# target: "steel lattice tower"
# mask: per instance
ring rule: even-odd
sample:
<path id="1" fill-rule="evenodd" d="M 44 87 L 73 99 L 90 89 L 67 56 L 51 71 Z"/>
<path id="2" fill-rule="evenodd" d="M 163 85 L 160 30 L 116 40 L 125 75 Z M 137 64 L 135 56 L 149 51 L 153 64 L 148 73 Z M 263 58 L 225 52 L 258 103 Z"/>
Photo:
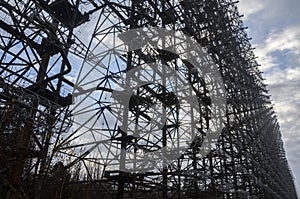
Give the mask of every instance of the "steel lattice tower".
<path id="1" fill-rule="evenodd" d="M 0 0 L 0 182 L 0 197 L 7 198 L 95 198 L 100 196 L 106 198 L 297 198 L 293 180 L 285 155 L 279 126 L 271 102 L 248 37 L 235 1 L 228 0 L 54 0 Z M 120 43 L 117 34 L 148 27 L 156 27 L 179 32 L 191 38 L 203 47 L 205 63 L 215 63 L 225 85 L 222 91 L 219 84 L 213 81 L 212 75 L 194 69 L 193 63 L 179 54 L 174 53 L 171 49 L 180 49 L 178 44 L 171 46 L 169 50 L 155 48 L 155 43 L 139 49 L 127 50 Z M 139 154 L 152 153 L 165 147 L 182 144 L 185 134 L 190 130 L 194 136 L 189 148 L 168 165 L 162 159 L 162 166 L 142 172 L 131 172 L 119 169 L 127 166 L 126 157 L 139 159 Z M 138 68 L 150 64 L 157 64 L 158 77 L 163 83 L 138 85 L 130 97 L 127 109 L 115 102 L 115 91 L 123 84 L 119 82 L 124 79 L 126 85 L 134 81 L 128 74 Z M 215 89 L 227 99 L 220 136 L 212 138 L 217 144 L 203 157 L 201 152 L 209 135 L 208 129 L 215 125 L 212 121 L 214 109 L 211 89 Z M 164 111 L 160 114 L 169 116 L 158 130 L 152 128 L 154 104 L 160 104 Z M 175 71 L 184 78 L 174 81 L 177 87 L 184 87 L 186 82 L 191 86 L 185 91 L 170 89 L 166 79 L 168 69 Z M 142 136 L 137 137 L 122 128 L 120 118 L 132 127 L 151 130 L 151 135 L 141 132 Z M 177 96 L 179 92 L 193 94 L 197 110 L 192 106 L 181 105 Z M 188 119 L 197 124 L 195 129 L 184 128 L 184 122 Z M 136 72 L 144 81 L 155 73 Z M 121 40 L 136 40 L 139 35 L 134 38 L 121 38 Z M 202 60 L 198 57 L 194 62 L 202 65 Z M 130 161 L 130 168 L 139 167 Z"/>

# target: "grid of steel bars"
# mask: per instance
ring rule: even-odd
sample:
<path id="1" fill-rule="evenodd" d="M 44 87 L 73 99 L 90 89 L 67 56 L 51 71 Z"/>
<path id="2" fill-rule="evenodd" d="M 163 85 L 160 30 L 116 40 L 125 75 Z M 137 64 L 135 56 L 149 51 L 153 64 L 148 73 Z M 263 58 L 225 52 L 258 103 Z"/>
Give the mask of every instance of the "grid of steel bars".
<path id="1" fill-rule="evenodd" d="M 26 1 L 12 1 L 0 2 L 1 58 L 0 74 L 1 108 L 1 171 L 1 189 L 10 190 L 10 193 L 0 190 L 4 194 L 33 195 L 37 198 L 71 197 L 75 198 L 83 196 L 92 198 L 99 193 L 108 198 L 297 198 L 292 176 L 285 156 L 279 127 L 270 100 L 244 27 L 236 6 L 237 2 L 229 0 L 196 0 L 170 1 L 162 0 L 70 1 L 64 0 L 46 1 L 42 0 Z M 78 62 L 83 62 L 83 66 L 101 66 L 98 87 L 99 93 L 96 98 L 101 135 L 109 137 L 115 148 L 130 150 L 142 149 L 149 151 L 165 147 L 178 127 L 175 116 L 172 124 L 165 125 L 159 138 L 148 137 L 148 143 L 140 139 L 133 139 L 118 127 L 107 110 L 115 108 L 107 101 L 111 97 L 112 83 L 129 70 L 146 63 L 162 63 L 179 71 L 196 90 L 201 115 L 200 126 L 194 143 L 180 158 L 169 166 L 143 173 L 131 173 L 108 169 L 106 164 L 108 160 L 98 151 L 105 151 L 98 145 L 101 137 L 92 139 L 93 143 L 81 142 L 86 136 L 77 137 L 72 130 L 72 116 L 69 111 L 72 96 L 64 91 L 63 86 L 72 89 L 75 82 L 65 78 L 73 71 L 79 70 Z M 210 112 L 211 106 L 206 84 L 189 71 L 191 63 L 167 51 L 148 48 L 116 54 L 108 43 L 114 43 L 116 34 L 133 29 L 151 26 L 180 31 L 196 40 L 207 52 L 217 66 L 224 82 L 227 103 L 224 127 L 214 150 L 204 157 L 200 156 L 201 144 L 210 123 Z M 130 118 L 140 124 L 144 124 L 147 119 L 146 98 L 162 102 L 174 116 L 179 112 L 175 102 L 166 104 L 172 94 L 166 94 L 163 88 L 154 85 L 138 88 L 130 108 Z M 89 33 L 88 38 L 80 37 L 80 32 Z M 141 103 L 145 111 L 143 116 L 141 112 Z M 99 134 L 91 132 L 90 136 L 95 137 Z M 28 187 L 32 187 L 36 191 L 30 192 Z M 84 26 L 89 30 L 81 30 Z"/>

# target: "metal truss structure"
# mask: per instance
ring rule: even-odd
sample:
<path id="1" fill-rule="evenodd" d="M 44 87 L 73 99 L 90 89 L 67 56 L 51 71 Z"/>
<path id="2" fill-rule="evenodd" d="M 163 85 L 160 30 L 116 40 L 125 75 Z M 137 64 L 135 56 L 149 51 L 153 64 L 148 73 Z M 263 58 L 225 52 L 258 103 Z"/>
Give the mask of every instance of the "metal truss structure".
<path id="1" fill-rule="evenodd" d="M 252 48 L 236 6 L 237 2 L 230 0 L 39 0 L 1 0 L 0 6 L 0 198 L 95 198 L 100 195 L 104 198 L 273 198 L 297 198 L 292 175 L 286 159 L 278 123 Z M 177 32 L 201 45 L 201 53 L 191 61 L 185 53 L 176 51 L 186 44 L 166 40 L 141 46 L 140 35 L 127 37 L 123 34 L 131 30 L 141 30 L 154 27 Z M 213 121 L 220 107 L 215 107 L 213 98 L 223 96 L 226 100 L 220 121 Z M 194 68 L 197 64 L 201 66 L 216 67 L 222 79 L 222 85 L 211 70 L 207 72 Z M 188 142 L 188 148 L 167 160 L 162 158 Z M 209 137 L 210 129 L 218 129 L 221 123 L 222 127 L 219 137 Z M 121 92 L 129 86 L 133 88 L 129 96 Z M 123 44 L 135 41 L 137 46 L 131 48 Z M 211 146 L 205 142 L 208 138 L 216 144 Z M 174 71 L 178 76 L 172 79 L 170 71 Z M 164 149 L 162 156 L 156 154 Z"/>

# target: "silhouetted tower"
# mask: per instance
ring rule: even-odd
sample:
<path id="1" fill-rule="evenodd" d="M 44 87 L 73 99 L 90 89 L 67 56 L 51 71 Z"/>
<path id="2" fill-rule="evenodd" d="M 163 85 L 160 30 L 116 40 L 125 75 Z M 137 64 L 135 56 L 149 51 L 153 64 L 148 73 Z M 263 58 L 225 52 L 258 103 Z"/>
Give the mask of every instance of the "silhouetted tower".
<path id="1" fill-rule="evenodd" d="M 24 184 L 24 179 L 29 180 L 37 186 L 41 186 L 41 176 L 49 172 L 49 166 L 54 154 L 51 147 L 69 127 L 71 123 L 66 117 L 67 110 L 72 101 L 71 91 L 73 83 L 65 78 L 72 70 L 68 55 L 71 45 L 76 46 L 80 45 L 73 35 L 74 29 L 88 20 L 88 14 L 84 15 L 78 10 L 80 2 L 72 3 L 63 1 L 0 1 L 0 28 L 1 34 L 0 65 L 0 96 L 1 102 L 0 119 L 0 135 L 1 139 L 0 156 L 0 168 L 2 185 L 1 190 L 11 190 L 10 184 L 19 190 Z"/>
<path id="2" fill-rule="evenodd" d="M 14 187 L 23 187 L 25 194 L 37 198 L 71 197 L 76 198 L 85 197 L 92 198 L 100 194 L 107 198 L 297 198 L 292 176 L 285 156 L 279 126 L 247 35 L 236 6 L 237 2 L 230 0 L 91 0 L 51 0 L 11 1 L 0 2 L 0 29 L 1 33 L 0 64 L 0 118 L 0 162 L 1 188 L 12 191 Z M 191 38 L 203 47 L 205 61 L 196 61 L 199 65 L 211 62 L 218 69 L 223 81 L 224 91 L 212 80 L 214 75 L 196 70 L 189 59 L 171 51 L 180 48 L 178 44 L 170 46 L 169 50 L 157 48 L 156 44 L 151 43 L 142 48 L 129 50 L 119 43 L 140 39 L 140 35 L 118 38 L 117 34 L 144 27 L 156 27 L 177 31 Z M 164 148 L 182 145 L 183 134 L 193 134 L 194 138 L 187 150 L 168 164 L 163 160 L 144 172 L 130 172 L 130 169 L 141 168 L 139 158 Z M 205 140 L 209 138 L 209 129 L 213 127 L 213 88 L 226 98 L 226 106 L 222 120 L 223 126 L 220 136 L 212 139 L 217 142 L 211 151 L 202 157 Z M 125 85 L 135 84 L 133 74 L 144 81 L 155 72 L 131 72 L 145 66 L 156 65 L 155 74 L 162 83 L 150 83 L 137 86 L 130 94 L 127 105 L 119 106 L 118 96 L 119 88 Z M 167 82 L 169 69 L 175 71 L 184 78 L 172 81 L 177 86 L 191 85 L 186 91 L 173 89 Z M 167 115 L 166 120 L 161 123 L 159 129 L 152 128 L 154 106 L 162 108 L 161 115 Z M 186 107 L 178 97 L 179 92 L 192 93 L 196 100 Z M 197 124 L 197 128 L 184 128 L 186 119 Z M 124 129 L 124 124 L 141 132 L 139 136 Z M 127 163 L 126 158 L 139 160 Z M 72 101 L 71 89 L 75 104 L 70 108 Z M 151 130 L 149 136 L 142 129 Z M 161 46 L 167 46 L 168 41 L 163 41 Z M 31 194 L 28 187 L 32 187 L 35 191 Z M 192 108 L 196 103 L 197 111 Z"/>

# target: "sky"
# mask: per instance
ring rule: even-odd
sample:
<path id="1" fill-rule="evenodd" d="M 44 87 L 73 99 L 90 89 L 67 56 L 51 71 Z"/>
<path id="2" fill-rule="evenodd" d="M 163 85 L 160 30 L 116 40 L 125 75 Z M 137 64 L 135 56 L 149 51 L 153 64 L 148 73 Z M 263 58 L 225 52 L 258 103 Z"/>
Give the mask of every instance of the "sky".
<path id="1" fill-rule="evenodd" d="M 300 0 L 240 0 L 238 5 L 240 14 L 244 15 L 243 21 L 247 28 L 248 36 L 252 38 L 251 45 L 257 49 L 253 50 L 258 58 L 258 63 L 261 64 L 260 69 L 263 73 L 264 78 L 269 90 L 274 108 L 276 112 L 280 126 L 287 158 L 295 179 L 295 183 L 298 194 L 300 197 L 300 11 Z"/>

